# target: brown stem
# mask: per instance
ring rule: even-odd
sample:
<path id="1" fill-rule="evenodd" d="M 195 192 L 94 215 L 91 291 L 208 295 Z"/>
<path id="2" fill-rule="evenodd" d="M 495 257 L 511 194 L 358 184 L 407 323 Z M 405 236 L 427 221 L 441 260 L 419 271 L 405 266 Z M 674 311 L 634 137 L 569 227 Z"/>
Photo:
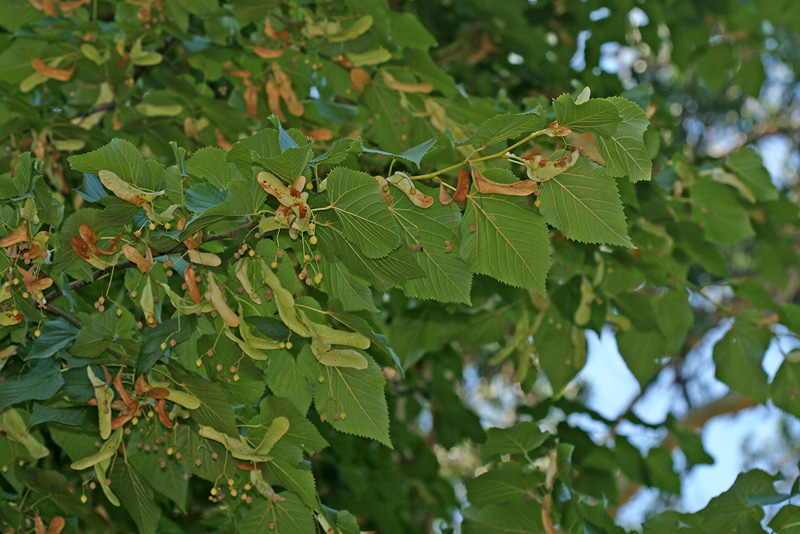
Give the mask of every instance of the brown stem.
<path id="1" fill-rule="evenodd" d="M 542 503 L 542 514 L 541 512 L 543 526 L 546 534 L 559 534 L 555 527 L 552 521 L 551 516 L 552 497 L 551 493 L 545 493 Z"/>

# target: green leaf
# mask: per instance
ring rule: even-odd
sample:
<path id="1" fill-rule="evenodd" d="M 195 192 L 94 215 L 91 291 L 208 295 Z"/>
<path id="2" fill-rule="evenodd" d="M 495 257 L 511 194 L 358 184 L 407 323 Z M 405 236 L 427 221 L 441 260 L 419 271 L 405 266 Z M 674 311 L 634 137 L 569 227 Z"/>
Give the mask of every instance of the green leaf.
<path id="1" fill-rule="evenodd" d="M 329 445 L 317 429 L 289 399 L 273 397 L 267 397 L 261 402 L 260 407 L 261 422 L 265 424 L 263 428 L 267 428 L 276 417 L 284 417 L 288 419 L 290 424 L 288 431 L 282 439 L 300 449 L 306 454 L 313 455 Z M 254 432 L 256 439 L 260 437 L 259 433 Z"/>
<path id="2" fill-rule="evenodd" d="M 504 504 L 495 504 L 478 509 L 472 505 L 463 512 L 464 520 L 462 530 L 463 534 L 540 534 L 544 531 L 541 516 L 541 506 L 535 501 L 526 499 Z"/>
<path id="3" fill-rule="evenodd" d="M 648 127 L 649 122 L 643 110 L 635 103 L 620 97 L 613 97 L 608 99 L 614 104 L 622 117 L 615 133 L 608 137 L 596 134 L 594 138 L 599 152 L 606 164 L 606 168 L 611 177 L 628 176 L 632 182 L 650 180 L 652 172 L 652 163 L 644 145 L 643 136 Z"/>
<path id="4" fill-rule="evenodd" d="M 318 224 L 316 231 L 320 247 L 326 260 L 333 262 L 340 260 L 351 273 L 372 283 L 377 291 L 384 291 L 407 280 L 424 275 L 408 247 L 402 245 L 385 257 L 374 259 L 369 258 L 362 254 L 359 248 L 346 238 L 339 220 L 323 211 L 317 218 Z"/>
<path id="5" fill-rule="evenodd" d="M 98 426 L 94 421 L 93 416 L 96 420 L 96 410 L 84 408 L 70 408 L 46 406 L 35 402 L 31 418 L 27 426 L 32 427 L 39 424 L 49 422 L 54 422 L 64 425 L 85 428 L 91 430 L 98 430 Z"/>
<path id="6" fill-rule="evenodd" d="M 420 22 L 415 16 L 410 13 L 399 13 L 390 9 L 388 12 L 391 22 L 391 35 L 394 42 L 399 46 L 425 50 L 437 44 L 436 40 Z"/>
<path id="7" fill-rule="evenodd" d="M 649 485 L 660 489 L 666 492 L 676 495 L 680 494 L 681 485 L 679 474 L 675 471 L 671 454 L 665 447 L 654 447 L 649 450 L 645 460 L 647 468 L 648 479 Z"/>
<path id="8" fill-rule="evenodd" d="M 556 118 L 560 126 L 568 128 L 577 133 L 587 132 L 604 136 L 613 136 L 622 120 L 619 110 L 610 99 L 591 99 L 577 106 L 569 94 L 563 94 L 552 102 Z"/>
<path id="9" fill-rule="evenodd" d="M 110 313 L 106 314 L 96 314 L 88 321 L 84 321 L 84 326 L 79 332 L 71 348 L 70 353 L 76 356 L 90 358 L 99 356 L 108 348 L 112 347 L 121 351 L 126 354 L 135 354 L 138 350 L 138 345 L 132 338 L 134 334 L 135 320 L 132 314 L 123 312 L 123 316 L 117 317 Z"/>
<path id="10" fill-rule="evenodd" d="M 350 368 L 331 367 L 319 364 L 312 356 L 305 357 L 301 354 L 301 365 L 307 375 L 322 377 L 322 382 L 314 382 L 314 401 L 317 412 L 321 415 L 325 415 L 326 421 L 337 430 L 377 440 L 388 447 L 392 447 L 389 435 L 389 413 L 384 390 L 385 378 L 381 370 L 369 356 L 368 367 L 364 371 Z"/>
<path id="11" fill-rule="evenodd" d="M 97 202 L 109 195 L 102 184 L 98 176 L 93 174 L 85 173 L 84 176 L 84 180 L 81 188 L 76 188 L 75 191 L 80 194 L 83 198 L 89 202 Z"/>
<path id="12" fill-rule="evenodd" d="M 541 431 L 538 425 L 535 421 L 527 421 L 525 422 L 520 422 L 511 427 L 503 429 L 491 428 L 487 430 L 487 440 L 481 447 L 481 451 L 487 458 L 509 454 L 525 454 L 535 449 L 543 444 L 549 436 L 549 434 Z"/>
<path id="13" fill-rule="evenodd" d="M 229 182 L 235 179 L 241 179 L 245 178 L 235 165 L 227 160 L 227 151 L 216 147 L 206 147 L 197 151 L 186 163 L 186 171 L 192 176 L 198 177 L 219 188 L 224 190 Z"/>
<path id="14" fill-rule="evenodd" d="M 506 462 L 474 479 L 466 482 L 467 495 L 470 505 L 480 507 L 522 499 L 528 499 L 536 495 L 536 488 L 544 482 L 542 474 L 538 472 L 527 474 L 523 472 L 521 464 L 514 462 Z"/>
<path id="15" fill-rule="evenodd" d="M 760 524 L 765 515 L 762 507 L 752 507 L 747 505 L 747 499 L 754 494 L 768 495 L 776 493 L 773 484 L 776 478 L 760 470 L 752 470 L 745 473 L 739 474 L 732 487 L 727 491 L 712 499 L 704 510 L 698 513 L 698 519 L 705 525 L 714 525 L 714 532 L 758 532 L 763 531 Z"/>
<path id="16" fill-rule="evenodd" d="M 209 209 L 217 206 L 224 202 L 227 196 L 225 191 L 209 183 L 201 183 L 190 188 L 185 194 L 184 203 L 187 209 L 193 211 L 199 215 Z"/>
<path id="17" fill-rule="evenodd" d="M 618 332 L 616 336 L 619 350 L 628 367 L 642 387 L 646 386 L 663 365 L 662 358 L 678 355 L 694 319 L 694 315 L 689 304 L 687 294 L 683 291 L 675 290 L 669 292 L 659 300 L 654 311 L 664 335 L 655 330 L 642 331 L 635 328 Z"/>
<path id="18" fill-rule="evenodd" d="M 716 377 L 734 390 L 762 403 L 766 401 L 768 392 L 767 377 L 761 363 L 762 359 L 772 337 L 770 332 L 765 329 L 757 329 L 749 320 L 757 319 L 758 313 L 750 313 L 738 319 L 722 339 L 715 344 L 713 351 L 713 357 L 716 368 Z"/>
<path id="19" fill-rule="evenodd" d="M 0 10 L 2 10 L 3 16 L 0 20 L 0 26 L 13 33 L 22 26 L 33 22 L 45 16 L 42 11 L 37 9 L 28 2 L 21 2 L 18 0 L 2 0 L 0 3 Z"/>
<path id="20" fill-rule="evenodd" d="M 770 393 L 774 404 L 785 411 L 800 418 L 800 379 L 800 352 L 792 350 L 781 364 L 770 385 Z"/>
<path id="21" fill-rule="evenodd" d="M 583 242 L 617 245 L 634 248 L 627 234 L 627 227 L 624 213 L 615 180 L 608 176 L 605 169 L 595 164 L 588 157 L 581 157 L 573 167 L 541 184 L 539 199 L 541 212 L 548 223 L 562 231 L 567 238 Z"/>
<path id="22" fill-rule="evenodd" d="M 749 190 L 754 198 L 760 201 L 773 201 L 778 200 L 779 196 L 778 191 L 773 183 L 769 174 L 763 166 L 761 156 L 749 147 L 743 147 L 728 156 L 728 167 L 733 170 Z"/>
<path id="23" fill-rule="evenodd" d="M 483 122 L 479 127 L 471 142 L 476 142 L 487 145 L 508 139 L 514 139 L 524 134 L 529 134 L 541 130 L 545 125 L 545 120 L 537 108 L 523 113 L 498 115 Z"/>
<path id="24" fill-rule="evenodd" d="M 724 244 L 731 244 L 756 235 L 747 213 L 739 203 L 736 193 L 727 185 L 716 183 L 709 177 L 698 177 L 692 185 L 690 192 L 693 201 L 692 210 L 694 219 L 702 225 L 707 239 L 713 242 Z"/>
<path id="25" fill-rule="evenodd" d="M 69 485 L 66 477 L 57 471 L 34 468 L 26 468 L 16 465 L 14 471 L 17 477 L 27 489 L 31 490 L 36 499 L 47 497 L 63 511 L 71 515 L 76 515 L 84 520 L 87 514 L 85 508 L 80 505 L 76 495 L 69 490 Z"/>
<path id="26" fill-rule="evenodd" d="M 300 500 L 295 494 L 285 492 L 278 495 L 282 499 L 275 502 L 271 500 L 258 499 L 252 505 L 248 507 L 244 517 L 238 524 L 239 531 L 251 534 L 308 534 L 316 530 L 313 514 Z"/>
<path id="27" fill-rule="evenodd" d="M 768 525 L 773 531 L 783 534 L 800 534 L 800 507 L 791 504 L 787 504 L 780 509 L 770 521 Z"/>
<path id="28" fill-rule="evenodd" d="M 184 470 L 173 456 L 161 456 L 165 461 L 165 466 L 161 467 L 159 455 L 138 452 L 129 457 L 130 464 L 135 467 L 147 483 L 158 492 L 175 503 L 182 512 L 186 513 L 187 492 L 189 481 L 184 475 Z"/>
<path id="29" fill-rule="evenodd" d="M 312 400 L 312 388 L 308 378 L 304 375 L 294 358 L 288 351 L 279 350 L 270 352 L 269 361 L 269 368 L 266 374 L 266 382 L 275 395 L 289 399 L 302 414 L 307 412 Z M 301 350 L 310 352 L 310 345 L 306 344 Z"/>
<path id="30" fill-rule="evenodd" d="M 406 195 L 394 192 L 394 197 L 390 210 L 400 228 L 403 242 L 408 246 L 422 246 L 413 255 L 425 276 L 408 280 L 404 285 L 405 293 L 409 296 L 425 299 L 433 299 L 442 302 L 455 302 L 469 304 L 472 281 L 472 274 L 457 252 L 458 246 L 456 234 L 460 213 L 438 203 L 426 209 L 415 206 Z M 427 194 L 433 191 L 420 189 Z M 449 242 L 450 251 L 446 251 Z"/>
<path id="31" fill-rule="evenodd" d="M 161 515 L 161 509 L 154 503 L 152 490 L 140 473 L 131 465 L 119 459 L 110 470 L 111 489 L 116 494 L 123 506 L 133 519 L 137 526 L 140 534 L 155 534 L 159 519 Z"/>
<path id="32" fill-rule="evenodd" d="M 238 141 L 227 154 L 227 161 L 234 163 L 241 173 L 246 177 L 252 176 L 251 167 L 256 166 L 263 167 L 289 183 L 293 183 L 306 167 L 313 157 L 313 145 L 310 139 L 297 130 L 293 129 L 284 132 L 282 128 L 262 130 L 254 135 Z"/>
<path id="33" fill-rule="evenodd" d="M 176 343 L 181 343 L 187 340 L 197 328 L 197 318 L 193 316 L 181 316 L 172 318 L 144 331 L 141 347 L 136 366 L 137 373 L 141 374 L 147 372 L 157 360 L 164 356 L 164 350 L 159 346 L 168 338 L 175 339 Z"/>
<path id="34" fill-rule="evenodd" d="M 235 461 L 223 445 L 214 441 L 202 438 L 186 424 L 178 424 L 176 430 L 175 451 L 181 453 L 180 462 L 187 471 L 213 483 L 217 483 L 220 478 L 228 479 L 234 477 L 236 473 Z"/>
<path id="35" fill-rule="evenodd" d="M 64 382 L 59 363 L 52 359 L 39 360 L 37 364 L 21 378 L 16 380 L 7 380 L 0 384 L 0 410 L 12 405 L 28 400 L 45 400 L 50 398 L 60 390 Z"/>
<path id="36" fill-rule="evenodd" d="M 266 192 L 253 180 L 232 180 L 225 187 L 227 191 L 227 196 L 223 202 L 206 210 L 203 214 L 205 216 L 217 215 L 223 217 L 250 215 L 256 214 L 266 200 L 267 196 Z"/>
<path id="37" fill-rule="evenodd" d="M 539 357 L 539 362 L 552 386 L 553 390 L 557 394 L 561 392 L 586 364 L 587 348 L 585 334 L 581 328 L 573 326 L 572 321 L 565 319 L 552 305 L 545 314 L 544 324 L 548 324 L 548 328 L 541 328 L 534 337 L 534 345 Z"/>
<path id="38" fill-rule="evenodd" d="M 324 257 L 320 264 L 320 271 L 323 275 L 323 280 L 320 289 L 327 292 L 332 297 L 340 300 L 345 311 L 356 311 L 365 310 L 377 313 L 369 283 L 352 274 L 342 261 L 333 262 Z"/>
<path id="39" fill-rule="evenodd" d="M 70 156 L 68 160 L 73 170 L 96 175 L 102 170 L 108 170 L 113 172 L 123 180 L 140 188 L 153 189 L 148 182 L 149 174 L 145 167 L 144 160 L 136 147 L 126 140 L 115 138 L 108 144 L 94 151 L 79 155 Z"/>
<path id="40" fill-rule="evenodd" d="M 208 426 L 232 436 L 239 435 L 232 407 L 225 395 L 218 385 L 199 376 L 186 374 L 177 378 L 177 382 L 187 391 L 200 399 L 201 403 L 199 408 L 191 411 L 192 418 L 199 424 Z"/>
<path id="41" fill-rule="evenodd" d="M 79 331 L 76 327 L 62 318 L 58 318 L 47 322 L 41 327 L 41 335 L 34 339 L 26 358 L 27 360 L 47 358 L 55 354 L 60 350 L 70 345 L 77 336 Z"/>
<path id="42" fill-rule="evenodd" d="M 394 221 L 382 197 L 379 184 L 374 178 L 364 173 L 337 166 L 327 177 L 329 200 L 341 225 L 341 230 L 345 237 L 357 246 L 360 252 L 369 258 L 380 258 L 386 256 L 397 247 L 399 239 Z"/>
<path id="43" fill-rule="evenodd" d="M 545 281 L 550 262 L 550 252 L 548 231 L 543 218 L 537 214 L 520 198 L 492 195 L 473 194 L 468 197 L 466 209 L 460 227 L 462 238 L 460 252 L 473 272 L 489 275 L 507 284 L 534 290 L 545 295 Z M 494 173 L 487 171 L 485 177 L 494 180 Z"/>

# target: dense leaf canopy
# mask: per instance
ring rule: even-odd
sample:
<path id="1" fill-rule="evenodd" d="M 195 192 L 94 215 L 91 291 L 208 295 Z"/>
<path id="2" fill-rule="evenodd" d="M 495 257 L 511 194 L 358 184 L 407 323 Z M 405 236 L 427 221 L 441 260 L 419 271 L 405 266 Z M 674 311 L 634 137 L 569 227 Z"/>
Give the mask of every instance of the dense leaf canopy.
<path id="1" fill-rule="evenodd" d="M 800 336 L 797 271 L 800 219 L 791 179 L 775 186 L 758 153 L 745 145 L 768 132 L 793 134 L 797 118 L 762 105 L 761 86 L 791 94 L 792 75 L 767 81 L 764 67 L 796 68 L 800 5 L 791 0 L 716 1 L 456 0 L 445 2 L 198 0 L 0 0 L 0 273 L 0 523 L 7 532 L 126 532 L 359 533 L 619 533 L 615 513 L 642 486 L 672 497 L 681 491 L 680 472 L 711 460 L 698 433 L 710 418 L 762 403 L 800 417 L 798 352 L 789 352 L 772 378 L 761 360 L 777 336 Z M 644 392 L 659 379 L 690 382 L 685 363 L 713 334 L 715 375 L 730 391 L 719 399 L 687 397 L 685 417 L 645 423 L 631 406 L 613 421 L 590 409 L 577 376 L 587 361 L 587 332 L 614 332 L 621 356 Z M 640 525 L 645 533 L 792 532 L 800 520 L 800 508 L 788 503 L 800 490 L 777 474 L 751 469 L 697 514 L 663 511 Z M 621 427 L 659 432 L 660 445 L 644 450 Z M 723 126 L 737 130 L 725 149 L 712 133 Z M 605 429 L 600 439 L 575 422 L 575 414 Z M 514 396 L 510 410 L 498 397 Z"/>

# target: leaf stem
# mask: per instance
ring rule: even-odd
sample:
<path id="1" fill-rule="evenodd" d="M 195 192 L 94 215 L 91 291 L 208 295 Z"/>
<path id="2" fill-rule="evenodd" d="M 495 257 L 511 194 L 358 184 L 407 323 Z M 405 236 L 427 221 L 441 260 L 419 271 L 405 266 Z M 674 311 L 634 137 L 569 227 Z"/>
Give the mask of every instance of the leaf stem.
<path id="1" fill-rule="evenodd" d="M 410 177 L 411 180 L 417 180 L 433 178 L 449 171 L 457 169 L 467 164 L 471 164 L 483 161 L 494 159 L 505 156 L 506 153 L 516 148 L 534 138 L 546 132 L 548 130 L 540 130 L 532 133 L 516 143 L 496 153 L 475 159 L 470 159 L 475 153 L 486 148 L 486 144 L 475 150 L 461 162 L 441 170 L 431 173 Z"/>

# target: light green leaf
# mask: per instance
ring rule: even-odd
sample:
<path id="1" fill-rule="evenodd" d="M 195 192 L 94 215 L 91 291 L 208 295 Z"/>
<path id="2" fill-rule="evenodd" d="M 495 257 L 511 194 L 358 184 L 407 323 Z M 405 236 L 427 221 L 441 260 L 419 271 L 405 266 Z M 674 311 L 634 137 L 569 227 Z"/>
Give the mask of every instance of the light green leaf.
<path id="1" fill-rule="evenodd" d="M 649 124 L 646 114 L 637 104 L 620 97 L 613 97 L 608 99 L 615 105 L 622 117 L 621 121 L 613 135 L 609 136 L 595 134 L 594 138 L 599 152 L 606 164 L 606 168 L 609 174 L 614 177 L 627 176 L 633 182 L 645 180 L 650 180 L 652 172 L 652 163 L 644 145 L 643 136 Z"/>
<path id="2" fill-rule="evenodd" d="M 510 285 L 532 289 L 544 296 L 546 275 L 550 264 L 550 252 L 548 231 L 543 218 L 532 210 L 521 198 L 494 195 L 473 194 L 468 197 L 466 210 L 460 225 L 462 239 L 460 253 L 474 272 L 488 275 Z M 489 179 L 493 179 L 494 174 L 488 171 L 483 174 Z"/>
<path id="3" fill-rule="evenodd" d="M 385 378 L 381 370 L 371 357 L 367 357 L 369 367 L 363 371 L 350 368 L 330 367 L 320 364 L 311 357 L 301 356 L 301 364 L 308 375 L 322 377 L 322 381 L 314 382 L 314 399 L 317 412 L 325 416 L 326 422 L 332 425 L 336 430 L 377 440 L 388 447 L 392 447 L 389 435 L 389 420 L 388 409 L 384 390 Z"/>
<path id="4" fill-rule="evenodd" d="M 611 137 L 616 131 L 621 121 L 621 117 L 619 111 L 613 102 L 608 99 L 591 99 L 577 106 L 569 94 L 563 94 L 552 102 L 557 121 L 560 126 L 568 128 L 577 133 L 587 132 Z"/>
<path id="5" fill-rule="evenodd" d="M 398 246 L 399 238 L 394 220 L 383 199 L 378 182 L 368 174 L 337 166 L 327 177 L 329 200 L 341 224 L 342 232 L 346 238 L 356 245 L 363 254 L 369 258 L 380 258 L 387 255 Z"/>
<path id="6" fill-rule="evenodd" d="M 582 157 L 574 166 L 540 185 L 540 193 L 541 211 L 548 223 L 557 228 L 568 238 L 576 241 L 634 247 L 628 236 L 624 212 L 614 179 L 608 176 L 605 169 L 595 164 L 588 157 Z"/>

